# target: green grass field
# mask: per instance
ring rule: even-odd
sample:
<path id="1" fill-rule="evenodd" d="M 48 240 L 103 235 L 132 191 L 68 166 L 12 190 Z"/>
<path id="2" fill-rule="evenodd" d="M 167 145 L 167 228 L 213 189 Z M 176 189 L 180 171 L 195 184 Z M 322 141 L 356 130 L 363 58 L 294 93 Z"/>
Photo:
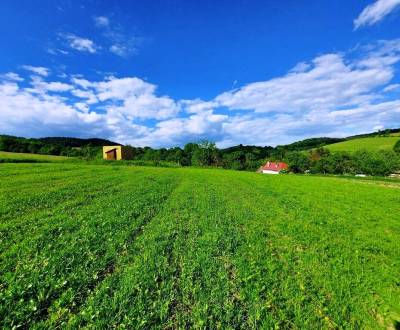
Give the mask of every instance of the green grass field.
<path id="1" fill-rule="evenodd" d="M 400 141 L 400 137 L 396 136 L 391 136 L 387 137 L 378 137 L 364 138 L 354 139 L 329 145 L 325 147 L 331 151 L 345 151 L 352 152 L 364 149 L 370 151 L 389 150 L 393 150 L 394 146 L 399 139 Z"/>
<path id="2" fill-rule="evenodd" d="M 14 161 L 18 162 L 19 161 L 48 162 L 64 162 L 73 160 L 73 158 L 69 157 L 60 156 L 46 155 L 37 154 L 23 153 L 16 153 L 12 152 L 0 151 L 0 161 L 3 160 L 10 162 L 10 161 Z"/>
<path id="3" fill-rule="evenodd" d="M 351 180 L 341 178 L 285 175 L 275 176 L 220 170 L 180 169 L 90 165 L 53 164 L 0 164 L 0 328 L 89 328 L 93 329 L 176 328 L 283 328 L 316 329 L 320 328 L 373 329 L 399 328 L 400 321 L 400 186 L 389 181 Z"/>

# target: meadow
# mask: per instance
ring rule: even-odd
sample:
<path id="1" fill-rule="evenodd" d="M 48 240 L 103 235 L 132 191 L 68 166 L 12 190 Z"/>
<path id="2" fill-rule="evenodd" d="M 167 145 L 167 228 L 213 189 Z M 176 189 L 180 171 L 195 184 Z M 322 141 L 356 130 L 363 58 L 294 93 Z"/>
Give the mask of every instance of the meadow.
<path id="1" fill-rule="evenodd" d="M 37 162 L 41 163 L 46 162 L 60 162 L 73 161 L 74 159 L 75 158 L 60 156 L 46 155 L 27 153 L 18 153 L 12 152 L 0 151 L 0 162 Z"/>
<path id="2" fill-rule="evenodd" d="M 377 151 L 382 150 L 393 150 L 396 143 L 400 138 L 396 133 L 393 133 L 392 136 L 378 137 L 367 137 L 355 139 L 350 139 L 346 141 L 341 142 L 332 144 L 325 146 L 328 149 L 333 152 L 342 151 L 353 152 L 359 150 Z"/>
<path id="3" fill-rule="evenodd" d="M 394 180 L 354 179 L 291 175 L 272 176 L 235 171 L 185 168 L 163 168 L 46 163 L 42 164 L 0 164 L 0 328 L 70 328 L 166 329 L 175 328 L 296 328 L 397 329 L 400 325 L 400 186 Z"/>

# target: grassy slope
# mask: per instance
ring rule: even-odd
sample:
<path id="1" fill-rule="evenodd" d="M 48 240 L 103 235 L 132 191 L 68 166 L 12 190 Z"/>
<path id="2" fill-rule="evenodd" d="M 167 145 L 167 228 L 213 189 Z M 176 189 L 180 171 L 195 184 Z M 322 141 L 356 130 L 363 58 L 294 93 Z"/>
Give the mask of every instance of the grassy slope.
<path id="1" fill-rule="evenodd" d="M 5 160 L 20 160 L 24 161 L 25 160 L 31 160 L 39 162 L 64 162 L 68 160 L 72 160 L 74 158 L 61 156 L 45 155 L 36 154 L 24 153 L 16 153 L 10 152 L 0 151 L 0 160 L 4 159 Z"/>
<path id="2" fill-rule="evenodd" d="M 134 328 L 218 327 L 253 328 L 279 326 L 285 328 L 369 327 L 374 328 L 392 325 L 400 316 L 400 256 L 398 249 L 400 238 L 400 190 L 398 186 L 382 186 L 378 183 L 332 178 L 289 176 L 265 176 L 257 174 L 216 170 L 83 166 L 60 164 L 5 164 L 0 166 L 0 326 L 28 325 L 45 328 L 69 325 L 72 329 L 78 326 Z"/>
<path id="3" fill-rule="evenodd" d="M 393 148 L 396 143 L 400 138 L 396 136 L 392 136 L 388 137 L 379 137 L 365 138 L 353 139 L 346 141 L 325 146 L 326 148 L 332 151 L 346 151 L 351 152 L 359 150 L 364 149 L 372 151 L 385 150 L 393 150 Z"/>

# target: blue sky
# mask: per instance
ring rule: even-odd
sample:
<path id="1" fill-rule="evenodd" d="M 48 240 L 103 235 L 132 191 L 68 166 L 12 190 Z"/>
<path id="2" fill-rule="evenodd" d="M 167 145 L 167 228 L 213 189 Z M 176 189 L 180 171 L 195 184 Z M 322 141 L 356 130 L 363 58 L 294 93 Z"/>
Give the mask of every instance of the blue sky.
<path id="1" fill-rule="evenodd" d="M 399 73 L 400 51 L 400 0 L 332 1 L 56 1 L 4 1 L 0 5 L 1 50 L 0 55 L 0 133 L 31 137 L 52 136 L 100 137 L 134 145 L 173 146 L 205 138 L 213 140 L 221 147 L 237 144 L 275 145 L 315 136 L 343 136 L 400 126 L 400 81 Z"/>

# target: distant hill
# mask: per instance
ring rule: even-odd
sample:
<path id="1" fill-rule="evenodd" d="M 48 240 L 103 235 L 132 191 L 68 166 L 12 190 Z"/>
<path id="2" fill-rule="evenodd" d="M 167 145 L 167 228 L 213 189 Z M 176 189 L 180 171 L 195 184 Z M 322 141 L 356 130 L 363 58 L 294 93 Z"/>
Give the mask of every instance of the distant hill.
<path id="1" fill-rule="evenodd" d="M 323 147 L 332 151 L 346 151 L 351 152 L 363 149 L 371 151 L 384 150 L 393 150 L 396 144 L 400 139 L 400 128 L 398 129 L 390 129 L 364 134 L 351 136 L 344 138 L 330 138 L 326 137 L 305 139 L 305 140 L 295 142 L 291 144 L 279 146 L 276 148 L 288 151 L 301 151 L 313 149 L 320 147 Z"/>
<path id="2" fill-rule="evenodd" d="M 6 141 L 17 143 L 34 143 L 52 145 L 56 145 L 64 147 L 83 147 L 88 145 L 96 147 L 107 145 L 122 145 L 120 144 L 109 140 L 97 138 L 87 138 L 89 139 L 66 137 L 55 137 L 33 138 L 27 138 L 8 135 L 0 135 L 0 141 Z"/>
<path id="3" fill-rule="evenodd" d="M 300 151 L 307 150 L 315 148 L 322 147 L 327 145 L 336 143 L 341 142 L 347 140 L 344 138 L 335 138 L 325 137 L 321 137 L 319 138 L 313 138 L 307 139 L 292 143 L 287 145 L 279 146 L 276 148 L 281 148 L 285 150 L 292 151 Z"/>
<path id="4" fill-rule="evenodd" d="M 393 150 L 396 143 L 400 140 L 400 136 L 377 136 L 373 137 L 352 138 L 348 140 L 338 143 L 327 145 L 326 148 L 331 151 L 345 151 L 352 152 L 363 149 L 370 151 L 387 150 Z"/>
<path id="5" fill-rule="evenodd" d="M 76 157 L 93 157 L 101 153 L 101 147 L 105 145 L 121 145 L 109 140 L 94 138 L 86 139 L 63 137 L 28 138 L 18 137 L 6 135 L 0 135 L 0 151 L 4 151 L 18 153 L 29 153 L 33 154 L 56 155 Z"/>
<path id="6" fill-rule="evenodd" d="M 371 151 L 382 150 L 396 150 L 400 152 L 400 129 L 389 129 L 387 130 L 352 136 L 345 138 L 339 138 L 325 137 L 311 138 L 285 145 L 275 147 L 265 146 L 238 145 L 223 149 L 215 149 L 215 162 L 227 168 L 235 167 L 241 169 L 257 168 L 266 158 L 281 160 L 285 158 L 288 153 L 298 151 L 305 151 L 323 147 L 333 151 L 346 151 L 351 152 L 362 149 Z M 77 157 L 89 159 L 102 158 L 102 145 L 121 145 L 113 141 L 97 138 L 91 138 L 87 139 L 64 137 L 27 138 L 4 135 L 0 135 L 0 151 L 23 153 Z M 178 147 L 154 149 L 150 147 L 132 147 L 136 160 L 169 161 L 176 162 L 180 164 L 190 164 L 194 151 L 199 146 L 195 143 L 189 143 L 183 148 Z"/>
<path id="7" fill-rule="evenodd" d="M 88 145 L 94 146 L 117 145 L 121 145 L 121 144 L 104 139 L 95 138 L 83 139 L 79 138 L 61 137 L 46 137 L 37 139 L 39 141 L 50 144 L 57 144 L 66 147 L 82 147 Z"/>
<path id="8" fill-rule="evenodd" d="M 400 128 L 396 128 L 398 129 L 387 129 L 374 132 L 370 133 L 363 134 L 351 136 L 347 137 L 346 140 L 364 138 L 370 137 L 385 136 L 398 136 L 400 133 Z"/>

